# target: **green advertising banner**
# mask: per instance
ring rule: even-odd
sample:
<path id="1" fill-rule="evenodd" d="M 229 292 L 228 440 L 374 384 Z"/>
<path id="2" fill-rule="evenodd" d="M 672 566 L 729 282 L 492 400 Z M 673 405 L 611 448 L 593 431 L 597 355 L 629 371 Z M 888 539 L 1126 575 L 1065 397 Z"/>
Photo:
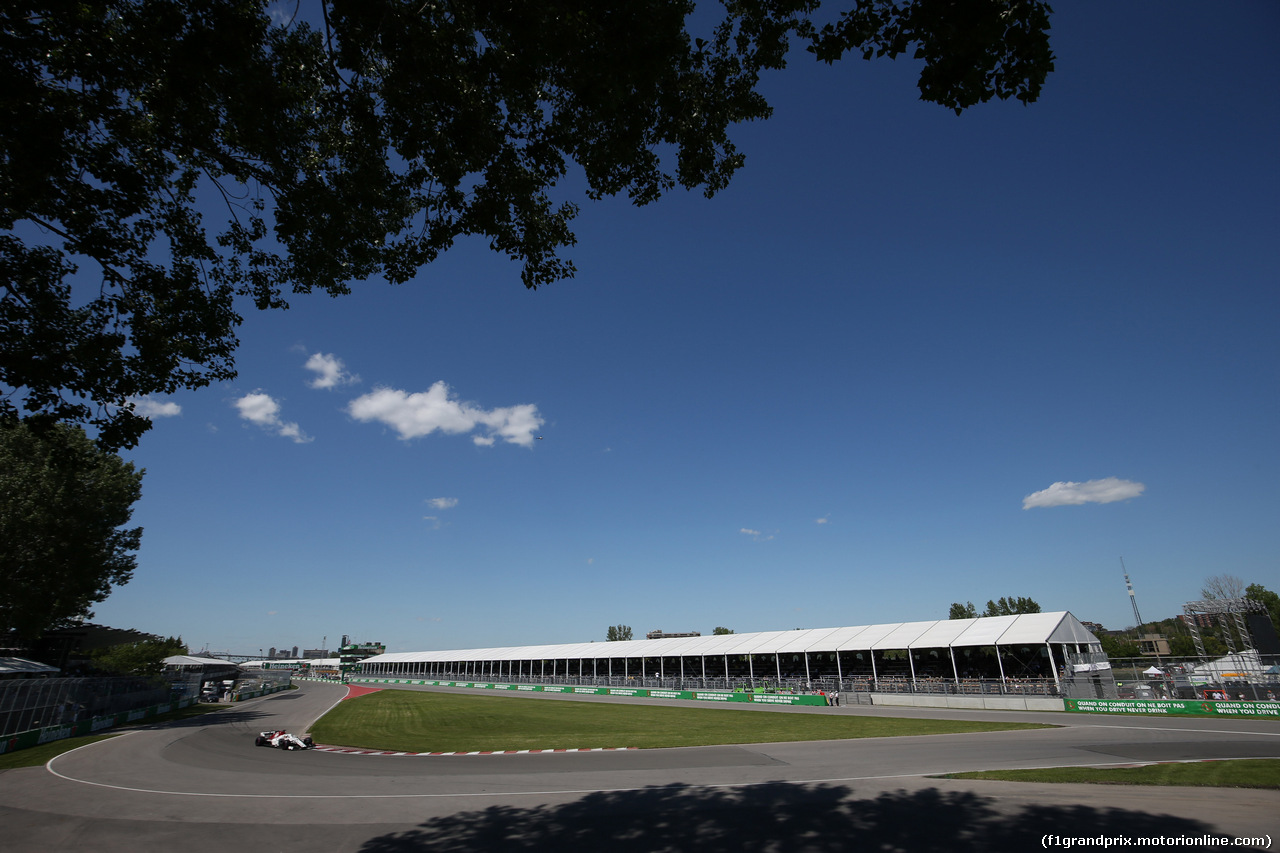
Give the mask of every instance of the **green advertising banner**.
<path id="1" fill-rule="evenodd" d="M 1272 701 L 1173 700 L 1104 700 L 1064 699 L 1065 711 L 1089 713 L 1123 714 L 1127 713 L 1165 715 L 1278 718 L 1280 714 L 1280 702 Z"/>
<path id="2" fill-rule="evenodd" d="M 413 685 L 504 690 L 582 695 L 608 695 L 640 698 L 673 699 L 730 702 L 744 702 L 762 704 L 808 705 L 827 705 L 826 697 L 819 695 L 734 691 L 687 691 L 641 688 L 621 688 L 563 685 L 542 685 L 491 683 L 362 677 L 351 677 L 348 682 Z"/>

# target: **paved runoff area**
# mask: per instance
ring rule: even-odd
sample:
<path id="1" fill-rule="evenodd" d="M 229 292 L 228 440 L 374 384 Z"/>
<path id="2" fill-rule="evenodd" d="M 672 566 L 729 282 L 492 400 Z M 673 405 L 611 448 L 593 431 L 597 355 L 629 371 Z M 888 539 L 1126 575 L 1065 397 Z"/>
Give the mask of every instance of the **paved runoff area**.
<path id="1" fill-rule="evenodd" d="M 1280 724 L 1270 720 L 1157 718 L 1048 713 L 844 707 L 738 706 L 740 713 L 803 713 L 1028 721 L 1056 724 L 1052 729 L 892 738 L 647 750 L 544 750 L 439 756 L 435 760 L 351 747 L 292 752 L 254 747 L 254 734 L 271 728 L 301 732 L 347 694 L 341 685 L 305 682 L 300 688 L 173 724 L 151 725 L 62 755 L 45 766 L 0 772 L 0 823 L 5 851 L 262 851 L 397 853 L 401 851 L 711 851 L 978 850 L 1019 851 L 1075 846 L 1270 849 L 1280 829 L 1280 791 L 1006 783 L 930 778 L 947 772 L 1070 765 L 1113 766 L 1168 761 L 1280 757 Z M 628 701 L 617 697 L 521 696 L 510 701 Z"/>

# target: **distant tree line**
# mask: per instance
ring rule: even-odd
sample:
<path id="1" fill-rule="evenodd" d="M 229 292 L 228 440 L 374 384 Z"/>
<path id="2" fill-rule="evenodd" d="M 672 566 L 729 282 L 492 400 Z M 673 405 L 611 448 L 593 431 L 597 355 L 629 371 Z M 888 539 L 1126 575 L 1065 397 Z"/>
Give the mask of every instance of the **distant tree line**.
<path id="1" fill-rule="evenodd" d="M 964 603 L 955 602 L 951 604 L 949 612 L 949 619 L 967 619 L 971 618 L 1038 613 L 1042 612 L 1041 606 L 1035 601 L 1028 597 L 1002 597 L 997 600 L 988 600 L 984 611 L 979 613 L 972 601 Z"/>

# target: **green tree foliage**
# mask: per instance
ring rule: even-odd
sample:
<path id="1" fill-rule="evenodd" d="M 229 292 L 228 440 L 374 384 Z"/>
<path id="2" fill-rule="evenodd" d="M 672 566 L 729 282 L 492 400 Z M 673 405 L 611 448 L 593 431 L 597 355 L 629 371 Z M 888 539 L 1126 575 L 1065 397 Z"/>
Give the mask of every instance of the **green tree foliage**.
<path id="1" fill-rule="evenodd" d="M 996 601 L 989 600 L 983 613 L 984 617 L 1038 613 L 1042 612 L 1040 605 L 1029 597 L 1002 597 Z"/>
<path id="2" fill-rule="evenodd" d="M 1198 655 L 1194 642 L 1189 634 L 1181 634 L 1169 637 L 1170 655 L 1174 657 L 1193 657 Z"/>
<path id="3" fill-rule="evenodd" d="M 745 162 L 728 134 L 739 123 L 766 118 L 772 109 L 757 89 L 762 71 L 783 68 L 794 45 L 831 64 L 851 52 L 866 59 L 910 54 L 920 61 L 920 97 L 957 111 L 992 98 L 1034 101 L 1054 63 L 1048 40 L 1049 8 L 1042 0 L 846 0 L 844 9 L 814 0 L 727 0 L 715 15 L 687 0 L 552 0 L 495 4 L 486 0 L 324 0 L 314 20 L 272 21 L 283 5 L 254 0 L 6 0 L 0 14 L 0 412 L 91 425 L 106 450 L 133 446 L 150 423 L 134 410 L 137 398 L 232 378 L 242 306 L 284 307 L 291 292 L 343 293 L 368 278 L 405 283 L 462 237 L 478 237 L 519 265 L 524 286 L 534 288 L 574 274 L 561 252 L 576 242 L 570 227 L 579 205 L 555 189 L 572 172 L 583 177 L 587 199 L 623 194 L 636 204 L 650 203 L 677 186 L 714 195 Z"/>
<path id="4" fill-rule="evenodd" d="M 633 639 L 633 632 L 630 626 L 620 624 L 615 626 L 609 626 L 606 633 L 606 641 L 624 641 Z"/>
<path id="5" fill-rule="evenodd" d="M 91 656 L 95 668 L 114 674 L 153 677 L 158 676 L 162 672 L 164 659 L 174 655 L 185 655 L 189 653 L 187 647 L 180 638 L 169 637 L 162 639 L 156 637 L 135 642 L 117 645 L 94 651 Z"/>
<path id="6" fill-rule="evenodd" d="M 726 635 L 735 634 L 734 630 L 724 627 L 718 626 L 713 629 L 713 635 Z"/>
<path id="7" fill-rule="evenodd" d="M 971 600 L 964 603 L 956 602 L 952 603 L 949 610 L 949 619 L 962 619 L 1031 613 L 1037 613 L 1042 612 L 1039 604 L 1029 597 L 1002 597 L 996 601 L 988 600 L 985 610 L 980 614 Z"/>
<path id="8" fill-rule="evenodd" d="M 1243 595 L 1248 598 L 1260 602 L 1267 608 L 1267 612 L 1271 619 L 1273 625 L 1280 631 L 1280 594 L 1269 590 L 1260 584 L 1254 583 L 1247 586 Z"/>
<path id="9" fill-rule="evenodd" d="M 1104 634 L 1098 638 L 1101 644 L 1104 653 L 1111 659 L 1132 658 L 1141 656 L 1140 648 L 1134 639 L 1124 636 L 1116 636 Z"/>
<path id="10" fill-rule="evenodd" d="M 101 450 L 77 427 L 51 423 L 41 430 L 15 419 L 0 417 L 0 637 L 11 632 L 23 641 L 37 638 L 45 629 L 92 616 L 91 605 L 104 600 L 113 588 L 128 582 L 136 565 L 133 553 L 140 545 L 142 528 L 125 528 L 140 493 L 143 474 L 118 456 Z"/>

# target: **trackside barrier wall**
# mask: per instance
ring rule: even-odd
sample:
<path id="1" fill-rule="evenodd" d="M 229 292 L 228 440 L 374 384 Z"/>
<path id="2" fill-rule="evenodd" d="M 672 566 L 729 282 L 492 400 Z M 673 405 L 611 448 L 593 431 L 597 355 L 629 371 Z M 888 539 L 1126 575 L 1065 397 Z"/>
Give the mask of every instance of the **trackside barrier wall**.
<path id="1" fill-rule="evenodd" d="M 827 705 L 825 696 L 806 694 L 791 694 L 693 690 L 689 691 L 648 688 L 625 688 L 555 685 L 514 684 L 486 682 L 423 680 L 362 677 L 349 677 L 348 683 L 375 684 L 396 684 L 536 692 L 587 695 L 609 695 L 642 698 L 695 700 L 722 702 L 741 702 L 761 704 L 808 705 Z"/>
<path id="2" fill-rule="evenodd" d="M 195 704 L 195 700 L 188 697 L 173 702 L 163 703 L 111 715 L 101 716 L 71 724 L 41 728 L 13 735 L 0 740 L 0 755 L 62 739 L 87 735 L 115 727 L 142 721 Z M 281 691 L 288 688 L 288 684 L 237 694 L 232 701 L 240 701 Z"/>
<path id="3" fill-rule="evenodd" d="M 996 708 L 1114 714 L 1121 713 L 1280 719 L 1280 702 L 1189 700 L 1107 700 L 1020 698 L 1016 706 L 1006 701 L 997 705 L 991 697 L 984 705 L 960 703 L 949 704 L 921 701 L 924 697 L 913 697 L 915 702 L 904 702 L 902 696 L 875 694 L 876 705 L 905 704 L 936 707 Z M 826 698 L 820 695 L 759 693 L 718 691 L 683 691 L 646 688 L 622 688 L 558 685 L 540 685 L 481 682 L 379 678 L 356 676 L 347 678 L 349 683 L 376 684 L 395 684 L 569 694 L 612 695 L 645 698 L 677 699 L 727 702 L 753 702 L 759 704 L 826 705 Z"/>
<path id="4" fill-rule="evenodd" d="M 879 706 L 892 706 L 982 710 L 1061 711 L 1063 706 L 1061 698 L 1030 696 L 965 696 L 918 694 L 880 693 L 871 693 L 871 704 Z"/>
<path id="5" fill-rule="evenodd" d="M 87 735 L 118 726 L 141 721 L 186 707 L 194 703 L 189 697 L 177 701 L 159 704 L 116 714 L 97 717 L 63 726 L 52 726 L 33 730 L 10 736 L 0 741 L 0 754 L 7 753 L 62 739 Z"/>
<path id="6" fill-rule="evenodd" d="M 1065 699 L 1065 710 L 1071 712 L 1121 714 L 1127 713 L 1161 715 L 1269 718 L 1274 719 L 1280 718 L 1280 702 L 1272 701 L 1179 700 L 1103 700 Z"/>
<path id="7" fill-rule="evenodd" d="M 265 684 L 261 687 L 253 690 L 235 692 L 231 696 L 231 702 L 237 702 L 249 699 L 256 698 L 289 689 L 291 685 L 289 681 L 285 681 L 280 683 L 270 684 Z"/>

